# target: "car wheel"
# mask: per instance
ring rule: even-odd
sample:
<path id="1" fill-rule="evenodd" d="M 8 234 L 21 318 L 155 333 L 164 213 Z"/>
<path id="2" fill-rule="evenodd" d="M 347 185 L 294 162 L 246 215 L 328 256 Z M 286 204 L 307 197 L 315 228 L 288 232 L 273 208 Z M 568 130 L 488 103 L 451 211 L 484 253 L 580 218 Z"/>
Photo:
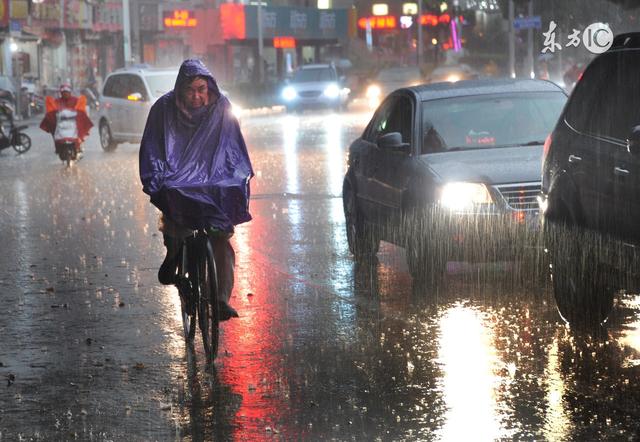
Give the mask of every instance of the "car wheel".
<path id="1" fill-rule="evenodd" d="M 114 142 L 111 133 L 110 127 L 106 121 L 102 121 L 100 124 L 99 129 L 100 140 L 103 150 L 109 152 L 115 150 L 117 147 L 117 143 Z"/>
<path id="2" fill-rule="evenodd" d="M 350 252 L 357 258 L 372 258 L 377 254 L 379 247 L 379 239 L 372 228 L 367 224 L 365 219 L 358 207 L 357 198 L 353 189 L 349 182 L 345 180 L 343 188 L 343 199 L 345 218 L 347 240 Z"/>
<path id="3" fill-rule="evenodd" d="M 555 229 L 557 233 L 551 234 L 553 239 L 548 246 L 553 293 L 558 311 L 563 320 L 573 327 L 580 328 L 596 328 L 606 321 L 613 307 L 614 295 L 616 291 L 612 272 L 598 261 L 598 249 L 590 238 L 592 234 L 587 233 L 583 234 L 576 233 L 574 229 L 563 226 L 547 227 L 547 236 L 549 229 Z"/>

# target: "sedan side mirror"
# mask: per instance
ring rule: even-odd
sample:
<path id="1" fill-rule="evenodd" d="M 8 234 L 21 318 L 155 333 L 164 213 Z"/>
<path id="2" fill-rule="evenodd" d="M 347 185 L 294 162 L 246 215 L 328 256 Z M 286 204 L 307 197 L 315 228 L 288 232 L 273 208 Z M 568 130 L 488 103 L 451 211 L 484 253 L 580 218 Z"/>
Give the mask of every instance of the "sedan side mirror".
<path id="1" fill-rule="evenodd" d="M 402 135 L 398 132 L 391 132 L 382 135 L 378 137 L 376 143 L 379 148 L 384 150 L 405 151 L 409 152 L 410 144 L 402 142 Z"/>
<path id="2" fill-rule="evenodd" d="M 627 141 L 627 148 L 628 152 L 634 155 L 640 154 L 640 125 L 633 127 Z"/>

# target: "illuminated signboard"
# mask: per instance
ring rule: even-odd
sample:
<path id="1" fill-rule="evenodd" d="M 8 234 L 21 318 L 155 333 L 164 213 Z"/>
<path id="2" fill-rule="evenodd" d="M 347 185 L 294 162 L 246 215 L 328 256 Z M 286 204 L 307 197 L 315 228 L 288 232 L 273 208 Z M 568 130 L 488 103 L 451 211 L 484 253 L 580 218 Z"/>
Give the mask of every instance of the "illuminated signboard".
<path id="1" fill-rule="evenodd" d="M 167 28 L 192 28 L 197 26 L 197 19 L 192 16 L 192 11 L 186 10 L 172 10 L 174 11 L 165 12 L 163 20 L 164 26 Z"/>
<path id="2" fill-rule="evenodd" d="M 426 14 L 421 16 L 420 23 L 427 26 L 436 26 L 439 24 L 450 24 L 451 18 L 449 14 L 436 15 L 432 14 Z"/>
<path id="3" fill-rule="evenodd" d="M 384 16 L 388 15 L 388 5 L 384 3 L 380 3 L 376 4 L 372 4 L 372 11 L 373 15 L 378 16 Z"/>
<path id="4" fill-rule="evenodd" d="M 418 7 L 417 3 L 404 3 L 402 7 L 403 15 L 417 15 L 418 13 Z"/>
<path id="5" fill-rule="evenodd" d="M 295 48 L 296 46 L 296 41 L 294 37 L 288 36 L 281 36 L 277 37 L 273 37 L 273 44 L 274 48 Z"/>
<path id="6" fill-rule="evenodd" d="M 397 26 L 397 21 L 395 16 L 376 16 L 368 18 L 364 17 L 358 20 L 358 27 L 362 29 L 366 29 L 368 20 L 371 29 L 395 29 Z"/>

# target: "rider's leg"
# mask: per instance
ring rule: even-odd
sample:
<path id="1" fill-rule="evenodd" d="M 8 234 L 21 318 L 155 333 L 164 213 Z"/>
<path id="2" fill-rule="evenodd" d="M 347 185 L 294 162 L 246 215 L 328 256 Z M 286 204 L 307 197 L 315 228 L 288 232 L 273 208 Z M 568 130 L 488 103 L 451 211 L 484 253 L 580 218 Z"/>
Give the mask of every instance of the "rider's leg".
<path id="1" fill-rule="evenodd" d="M 163 232 L 164 243 L 166 250 L 166 256 L 158 271 L 158 279 L 160 283 L 166 285 L 175 284 L 176 280 L 177 263 L 176 259 L 182 243 L 181 239 L 169 235 Z"/>
<path id="2" fill-rule="evenodd" d="M 233 288 L 234 282 L 235 253 L 228 238 L 217 236 L 212 240 L 218 279 L 218 296 L 220 312 L 220 320 L 226 320 L 234 317 L 238 317 L 237 311 L 229 305 L 229 299 Z"/>

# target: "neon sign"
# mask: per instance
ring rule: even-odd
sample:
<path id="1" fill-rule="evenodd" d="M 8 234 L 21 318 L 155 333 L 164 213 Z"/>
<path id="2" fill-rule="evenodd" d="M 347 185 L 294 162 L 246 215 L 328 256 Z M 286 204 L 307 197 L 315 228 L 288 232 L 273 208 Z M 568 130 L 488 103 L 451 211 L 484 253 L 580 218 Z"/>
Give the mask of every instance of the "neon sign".
<path id="1" fill-rule="evenodd" d="M 174 10 L 165 14 L 163 21 L 165 27 L 170 28 L 192 28 L 197 26 L 197 19 L 191 16 L 192 12 L 188 10 Z"/>
<path id="2" fill-rule="evenodd" d="M 274 37 L 273 40 L 273 44 L 274 48 L 295 48 L 296 46 L 296 41 L 294 37 L 286 36 L 283 36 L 279 37 Z"/>
<path id="3" fill-rule="evenodd" d="M 367 22 L 368 20 L 371 29 L 395 29 L 397 26 L 397 21 L 395 16 L 376 16 L 368 18 L 364 17 L 358 20 L 358 27 L 362 29 L 367 29 Z"/>

